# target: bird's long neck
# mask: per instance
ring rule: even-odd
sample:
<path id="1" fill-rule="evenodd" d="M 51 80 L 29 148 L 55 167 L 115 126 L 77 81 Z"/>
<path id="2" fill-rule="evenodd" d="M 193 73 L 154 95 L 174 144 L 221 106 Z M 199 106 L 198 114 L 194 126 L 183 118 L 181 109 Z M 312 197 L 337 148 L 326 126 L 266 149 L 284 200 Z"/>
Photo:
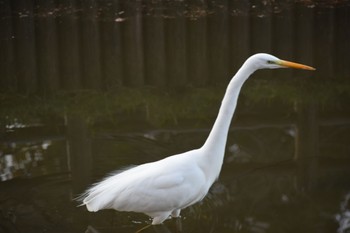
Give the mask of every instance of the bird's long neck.
<path id="1" fill-rule="evenodd" d="M 206 153 L 202 153 L 205 156 L 204 163 L 211 167 L 210 168 L 206 168 L 214 172 L 216 176 L 218 176 L 221 169 L 222 164 L 226 145 L 227 137 L 231 121 L 236 108 L 237 102 L 238 97 L 242 86 L 249 76 L 254 72 L 246 62 L 231 80 L 227 88 L 226 92 L 222 101 L 221 106 L 213 127 L 206 141 L 201 149 Z M 218 177 L 213 178 L 215 179 Z"/>

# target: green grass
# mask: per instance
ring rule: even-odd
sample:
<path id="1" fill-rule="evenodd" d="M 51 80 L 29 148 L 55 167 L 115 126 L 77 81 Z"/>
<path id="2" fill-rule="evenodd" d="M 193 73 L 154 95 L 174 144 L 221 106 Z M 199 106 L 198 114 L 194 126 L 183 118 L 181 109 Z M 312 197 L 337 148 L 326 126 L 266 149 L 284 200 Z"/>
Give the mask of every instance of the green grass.
<path id="1" fill-rule="evenodd" d="M 99 121 L 106 121 L 114 124 L 124 117 L 134 117 L 142 119 L 152 125 L 161 125 L 176 124 L 182 120 L 206 121 L 215 117 L 225 90 L 224 86 L 220 87 L 196 88 L 190 87 L 176 90 L 170 89 L 166 90 L 157 88 L 146 87 L 140 88 L 116 88 L 110 91 L 101 91 L 85 90 L 66 92 L 59 92 L 49 96 L 27 96 L 11 93 L 4 93 L 0 95 L 0 123 L 5 125 L 16 119 L 23 122 L 31 122 L 39 119 L 45 122 L 59 121 L 67 114 L 78 114 L 86 119 L 89 123 L 93 124 Z M 350 98 L 350 85 L 342 83 L 319 82 L 315 83 L 309 82 L 285 82 L 254 80 L 243 88 L 239 103 L 240 108 L 255 106 L 273 107 L 276 103 L 288 105 L 292 105 L 296 102 L 317 102 L 325 110 L 331 111 L 335 108 L 343 108 Z"/>

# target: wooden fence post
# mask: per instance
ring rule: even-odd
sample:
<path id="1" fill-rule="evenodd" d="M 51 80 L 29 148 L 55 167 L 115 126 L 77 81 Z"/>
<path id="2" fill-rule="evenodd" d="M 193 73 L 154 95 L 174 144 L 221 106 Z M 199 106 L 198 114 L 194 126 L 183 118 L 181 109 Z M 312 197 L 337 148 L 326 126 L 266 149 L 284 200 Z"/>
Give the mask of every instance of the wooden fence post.
<path id="1" fill-rule="evenodd" d="M 58 46 L 56 20 L 56 16 L 54 12 L 56 6 L 54 0 L 37 0 L 36 3 L 37 7 L 36 18 L 36 40 L 37 48 L 38 74 L 38 79 L 39 91 L 50 95 L 53 91 L 57 91 L 60 87 L 58 51 Z"/>
<path id="2" fill-rule="evenodd" d="M 167 71 L 167 82 L 169 86 L 176 87 L 181 86 L 185 86 L 187 82 L 187 46 L 186 41 L 187 43 L 186 19 L 183 13 L 185 9 L 181 3 L 177 3 L 176 8 L 181 14 L 173 18 L 169 18 L 165 21 L 166 25 L 165 27 L 166 33 L 166 49 Z"/>
<path id="3" fill-rule="evenodd" d="M 66 90 L 79 89 L 82 87 L 80 65 L 81 67 L 80 55 L 79 32 L 78 22 L 77 7 L 75 0 L 61 0 L 61 7 L 63 7 L 67 10 L 57 18 L 58 22 L 59 49 L 59 51 L 61 78 L 62 89 Z"/>
<path id="4" fill-rule="evenodd" d="M 145 39 L 144 37 L 145 45 L 144 51 L 145 69 L 145 75 L 146 83 L 151 85 L 160 86 L 165 86 L 166 84 L 165 69 L 166 71 L 165 46 L 165 39 L 164 20 L 161 9 L 157 9 L 149 15 L 144 16 L 144 31 Z M 160 2 L 156 4 L 161 4 Z"/>
<path id="5" fill-rule="evenodd" d="M 124 84 L 131 86 L 140 86 L 144 85 L 144 57 L 143 34 L 143 27 L 141 7 L 141 2 L 133 0 L 134 1 L 127 1 L 125 9 L 126 9 L 126 19 L 123 23 L 123 43 L 125 50 L 123 50 L 124 64 L 125 69 Z"/>
<path id="6" fill-rule="evenodd" d="M 37 89 L 37 75 L 36 52 L 36 42 L 34 22 L 33 2 L 25 0 L 18 0 L 12 1 L 14 22 L 13 26 L 14 26 L 15 55 L 16 67 L 16 75 L 18 90 L 21 94 L 25 94 L 34 93 Z"/>
<path id="7" fill-rule="evenodd" d="M 0 1 L 0 9 L 1 14 L 0 27 L 1 28 L 0 33 L 0 76 L 0 90 L 7 91 L 15 91 L 17 90 L 15 77 L 14 73 L 15 69 L 15 59 L 14 42 L 13 25 L 13 21 L 11 7 L 11 0 Z"/>
<path id="8" fill-rule="evenodd" d="M 121 86 L 123 83 L 124 68 L 123 63 L 123 54 L 122 31 L 122 24 L 125 19 L 125 12 L 121 9 L 119 0 L 113 0 L 110 5 L 104 1 L 100 2 L 100 6 L 103 9 L 100 22 L 100 38 L 101 60 L 101 66 L 103 77 L 103 86 L 105 89 L 112 88 L 117 86 Z"/>
<path id="9" fill-rule="evenodd" d="M 208 82 L 208 54 L 207 49 L 208 45 L 207 36 L 208 36 L 207 29 L 207 15 L 203 16 L 199 16 L 199 18 L 191 20 L 186 21 L 188 22 L 187 26 L 188 30 L 188 50 L 187 54 L 188 58 L 188 75 L 189 79 L 193 85 L 198 86 L 205 86 Z"/>
<path id="10" fill-rule="evenodd" d="M 102 79 L 101 71 L 100 46 L 100 39 L 98 17 L 98 12 L 97 14 L 98 6 L 96 0 L 81 0 L 81 4 L 82 10 L 80 20 L 81 35 L 80 38 L 81 50 L 82 76 L 82 82 L 84 87 L 90 89 L 101 89 Z"/>
<path id="11" fill-rule="evenodd" d="M 218 8 L 214 14 L 207 16 L 208 30 L 208 35 L 207 33 L 209 47 L 208 52 L 209 63 L 208 70 L 209 68 L 210 82 L 212 84 L 220 84 L 227 85 L 227 83 L 231 78 L 231 74 L 229 75 L 229 57 L 230 53 L 229 50 L 230 46 L 229 35 L 229 19 L 227 10 L 228 8 L 228 1 L 222 1 L 222 8 Z"/>

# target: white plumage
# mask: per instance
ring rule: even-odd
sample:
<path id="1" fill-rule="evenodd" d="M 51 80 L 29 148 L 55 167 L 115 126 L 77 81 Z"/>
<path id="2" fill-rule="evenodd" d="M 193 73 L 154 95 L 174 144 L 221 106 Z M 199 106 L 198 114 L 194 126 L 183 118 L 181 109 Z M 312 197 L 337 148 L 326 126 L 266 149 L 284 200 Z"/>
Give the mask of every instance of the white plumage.
<path id="1" fill-rule="evenodd" d="M 246 61 L 229 83 L 216 120 L 207 140 L 201 148 L 172 156 L 166 158 L 155 162 L 140 165 L 106 178 L 89 189 L 82 196 L 83 201 L 82 205 L 86 205 L 88 210 L 94 212 L 103 209 L 114 209 L 120 211 L 131 211 L 144 213 L 153 218 L 152 224 L 160 224 L 170 216 L 178 217 L 181 210 L 203 199 L 211 186 L 218 177 L 222 166 L 228 132 L 231 120 L 235 110 L 238 97 L 241 88 L 246 79 L 257 69 L 270 68 L 284 68 L 288 67 L 301 69 L 314 70 L 314 68 L 299 64 L 281 60 L 269 54 L 256 54 L 247 59 Z"/>
<path id="2" fill-rule="evenodd" d="M 159 224 L 171 215 L 177 218 L 181 209 L 201 200 L 208 191 L 212 183 L 208 179 L 199 166 L 194 166 L 196 150 L 173 156 L 155 162 L 143 164 L 107 178 L 91 188 L 87 191 L 87 195 L 83 201 L 89 211 L 94 212 L 103 209 L 115 209 L 121 211 L 128 211 L 141 212 L 146 214 L 153 218 L 153 224 Z M 193 189 L 197 192 L 187 192 Z"/>

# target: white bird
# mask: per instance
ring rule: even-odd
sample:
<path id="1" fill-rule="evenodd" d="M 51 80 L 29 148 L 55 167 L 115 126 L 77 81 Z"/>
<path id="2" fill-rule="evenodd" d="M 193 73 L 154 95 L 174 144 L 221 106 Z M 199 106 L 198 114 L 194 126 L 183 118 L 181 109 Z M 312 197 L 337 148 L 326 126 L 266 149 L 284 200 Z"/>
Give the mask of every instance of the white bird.
<path id="1" fill-rule="evenodd" d="M 95 212 L 102 209 L 114 209 L 120 211 L 130 211 L 143 213 L 153 218 L 152 225 L 160 224 L 170 216 L 178 218 L 181 210 L 202 200 L 207 194 L 209 189 L 218 177 L 222 167 L 227 137 L 231 120 L 235 110 L 239 93 L 242 86 L 252 73 L 259 69 L 292 68 L 311 70 L 316 70 L 312 67 L 287 61 L 281 60 L 274 56 L 267 54 L 260 53 L 249 57 L 231 80 L 228 86 L 221 105 L 219 112 L 212 129 L 207 139 L 201 148 L 178 154 L 153 162 L 140 165 L 108 177 L 93 186 L 81 195 L 82 205 L 86 205 L 88 211 Z"/>

